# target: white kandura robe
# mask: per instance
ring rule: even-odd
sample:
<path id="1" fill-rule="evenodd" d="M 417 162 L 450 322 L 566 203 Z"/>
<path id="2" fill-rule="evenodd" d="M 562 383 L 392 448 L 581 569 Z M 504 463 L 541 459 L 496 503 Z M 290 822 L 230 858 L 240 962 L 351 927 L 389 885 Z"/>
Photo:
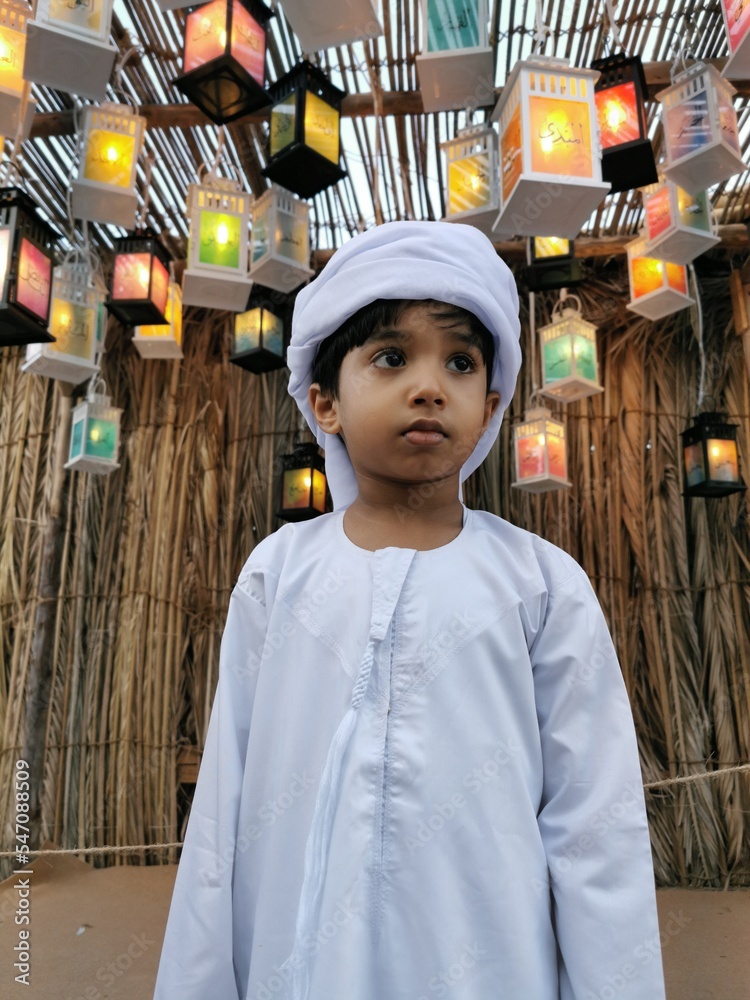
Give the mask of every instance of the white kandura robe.
<path id="1" fill-rule="evenodd" d="M 232 593 L 221 649 L 219 681 L 170 911 L 154 1000 L 268 1000 L 295 996 L 323 1000 L 664 1000 L 652 859 L 635 733 L 627 693 L 603 613 L 583 569 L 564 550 L 494 515 L 464 508 L 464 528 L 452 542 L 428 552 L 390 546 L 371 553 L 355 545 L 343 532 L 343 510 L 282 528 L 256 545 Z M 317 804 L 318 864 L 304 856 Z M 320 888 L 299 919 L 297 948 L 291 960 L 304 877 L 307 892 Z M 337 729 L 341 744 L 339 774 L 331 773 Z"/>

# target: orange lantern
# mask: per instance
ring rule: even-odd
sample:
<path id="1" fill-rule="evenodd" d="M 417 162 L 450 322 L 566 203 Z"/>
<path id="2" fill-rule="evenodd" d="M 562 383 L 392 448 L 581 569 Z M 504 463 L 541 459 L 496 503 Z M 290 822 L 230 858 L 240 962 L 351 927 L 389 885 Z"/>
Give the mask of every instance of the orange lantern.
<path id="1" fill-rule="evenodd" d="M 460 130 L 455 139 L 442 143 L 440 148 L 446 153 L 447 167 L 447 212 L 444 221 L 468 223 L 490 236 L 500 207 L 499 178 L 499 147 L 497 133 L 493 127 L 476 126 Z"/>
<path id="2" fill-rule="evenodd" d="M 594 85 L 599 74 L 593 70 L 572 68 L 566 60 L 536 55 L 533 59 L 516 62 L 492 115 L 492 121 L 500 121 L 501 195 L 502 208 L 493 227 L 500 234 L 546 235 L 552 232 L 561 237 L 573 239 L 611 187 L 602 181 L 601 152 L 598 135 Z"/>
<path id="3" fill-rule="evenodd" d="M 568 487 L 572 484 L 567 479 L 567 462 L 564 424 L 552 416 L 551 411 L 544 406 L 528 410 L 523 421 L 514 428 L 514 444 L 516 479 L 511 486 L 535 493 Z"/>
<path id="4" fill-rule="evenodd" d="M 36 205 L 25 192 L 17 188 L 0 188 L 0 347 L 34 343 L 49 343 L 55 340 L 48 330 L 53 272 L 55 261 L 52 248 L 56 235 L 38 213 Z"/>
<path id="5" fill-rule="evenodd" d="M 628 309 L 653 320 L 659 319 L 695 303 L 688 293 L 686 267 L 649 256 L 645 237 L 641 236 L 627 245 L 628 266 L 631 300 L 627 305 Z"/>
<path id="6" fill-rule="evenodd" d="M 115 249 L 110 297 L 106 307 L 125 325 L 166 325 L 169 281 L 169 265 L 171 256 L 158 240 L 154 231 L 148 227 L 114 241 Z"/>

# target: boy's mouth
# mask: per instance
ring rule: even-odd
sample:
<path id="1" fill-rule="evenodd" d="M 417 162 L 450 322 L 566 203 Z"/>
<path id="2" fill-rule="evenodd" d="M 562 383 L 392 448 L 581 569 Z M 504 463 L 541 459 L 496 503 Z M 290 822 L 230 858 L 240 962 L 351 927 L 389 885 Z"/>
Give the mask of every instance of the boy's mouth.
<path id="1" fill-rule="evenodd" d="M 447 435 L 446 435 L 440 422 L 435 420 L 420 419 L 414 422 L 403 434 L 411 443 L 419 445 L 433 445 L 441 443 Z"/>

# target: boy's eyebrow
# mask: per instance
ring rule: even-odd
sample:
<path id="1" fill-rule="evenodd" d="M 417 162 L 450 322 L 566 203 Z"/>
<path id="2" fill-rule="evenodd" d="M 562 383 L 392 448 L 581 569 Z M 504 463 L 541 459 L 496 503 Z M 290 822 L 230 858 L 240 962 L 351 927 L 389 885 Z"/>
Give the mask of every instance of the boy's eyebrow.
<path id="1" fill-rule="evenodd" d="M 362 346 L 376 342 L 387 340 L 410 341 L 413 335 L 405 331 L 386 329 L 375 331 L 368 335 Z M 463 333 L 454 329 L 449 330 L 444 330 L 445 335 L 449 338 L 480 350 L 481 348 L 476 335 L 469 333 Z"/>

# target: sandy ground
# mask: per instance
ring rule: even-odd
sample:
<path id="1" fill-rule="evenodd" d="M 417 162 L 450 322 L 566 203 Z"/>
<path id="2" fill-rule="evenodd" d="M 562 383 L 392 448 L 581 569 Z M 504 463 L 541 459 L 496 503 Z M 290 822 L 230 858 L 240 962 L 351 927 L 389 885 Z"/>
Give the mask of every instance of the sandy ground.
<path id="1" fill-rule="evenodd" d="M 122 866 L 100 870 L 70 856 L 53 859 L 40 859 L 30 866 L 30 918 L 31 970 L 29 987 L 14 982 L 19 927 L 14 920 L 20 897 L 17 885 L 25 876 L 14 876 L 0 884 L 0 997 L 11 1000 L 151 1000 L 175 874 L 176 866 L 148 867 Z M 729 891 L 686 889 L 657 890 L 663 957 L 668 1000 L 748 1000 L 750 996 L 750 890 Z"/>

